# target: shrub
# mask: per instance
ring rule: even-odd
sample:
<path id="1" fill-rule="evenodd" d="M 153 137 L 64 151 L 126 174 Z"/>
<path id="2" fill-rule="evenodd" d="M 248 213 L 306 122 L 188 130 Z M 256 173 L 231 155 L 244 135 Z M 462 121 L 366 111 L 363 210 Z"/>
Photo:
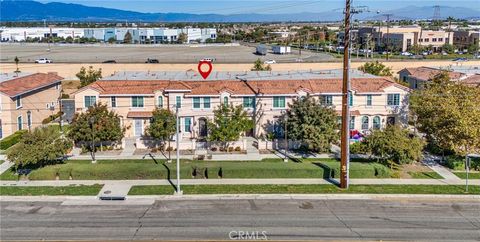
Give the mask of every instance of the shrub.
<path id="1" fill-rule="evenodd" d="M 167 147 L 166 151 L 173 151 L 173 147 L 169 147 L 171 146 Z"/>
<path id="2" fill-rule="evenodd" d="M 238 145 L 237 148 L 236 146 L 234 150 L 237 151 L 241 151 L 241 149 Z"/>
<path id="3" fill-rule="evenodd" d="M 58 113 L 51 115 L 43 120 L 42 119 L 42 124 L 47 124 L 51 122 L 60 117 L 63 113 L 64 112 L 58 112 Z"/>
<path id="4" fill-rule="evenodd" d="M 20 130 L 7 137 L 0 141 L 0 148 L 1 150 L 5 150 L 16 144 L 20 141 L 22 136 L 28 131 L 24 130 Z"/>
<path id="5" fill-rule="evenodd" d="M 64 92 L 61 96 L 62 99 L 69 99 L 70 97 L 70 95 L 65 93 Z"/>
<path id="6" fill-rule="evenodd" d="M 448 156 L 447 159 L 446 157 L 445 166 L 451 169 L 456 170 L 464 170 L 465 168 L 465 158 L 464 158 L 457 156 Z"/>
<path id="7" fill-rule="evenodd" d="M 234 147 L 228 147 L 228 152 L 233 152 L 234 151 Z"/>
<path id="8" fill-rule="evenodd" d="M 212 146 L 211 151 L 216 152 L 217 151 L 217 147 L 213 147 Z"/>
<path id="9" fill-rule="evenodd" d="M 364 143 L 362 142 L 355 142 L 349 146 L 351 155 L 352 154 L 365 154 L 367 153 L 367 149 Z"/>

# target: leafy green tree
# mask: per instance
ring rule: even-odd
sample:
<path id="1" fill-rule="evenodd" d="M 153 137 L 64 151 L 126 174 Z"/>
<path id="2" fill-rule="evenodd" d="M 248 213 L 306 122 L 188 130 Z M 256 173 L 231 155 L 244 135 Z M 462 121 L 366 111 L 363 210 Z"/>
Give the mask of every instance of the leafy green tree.
<path id="1" fill-rule="evenodd" d="M 24 134 L 20 142 L 8 149 L 7 156 L 10 161 L 14 162 L 16 168 L 29 167 L 33 168 L 42 167 L 49 164 L 54 164 L 60 162 L 65 155 L 72 147 L 72 142 L 67 138 L 61 135 L 55 127 L 51 126 L 41 128 L 37 128 L 31 132 L 28 132 Z"/>
<path id="2" fill-rule="evenodd" d="M 188 41 L 188 37 L 186 33 L 180 33 L 178 36 L 177 43 L 182 44 L 187 42 Z"/>
<path id="3" fill-rule="evenodd" d="M 259 57 L 254 63 L 254 66 L 250 69 L 253 71 L 271 71 L 272 69 L 270 65 L 266 65 L 266 67 L 264 64 Z"/>
<path id="4" fill-rule="evenodd" d="M 20 71 L 18 67 L 19 61 L 19 59 L 16 55 L 14 59 L 14 60 L 16 67 L 15 73 L 19 73 Z"/>
<path id="5" fill-rule="evenodd" d="M 385 66 L 384 64 L 378 61 L 374 61 L 376 62 L 368 62 L 358 68 L 358 70 L 363 71 L 363 72 L 378 76 L 391 76 L 394 74 L 393 73 L 390 67 Z"/>
<path id="6" fill-rule="evenodd" d="M 473 44 L 469 45 L 467 49 L 468 53 L 473 54 L 477 53 L 479 51 L 479 47 L 478 42 L 477 44 Z"/>
<path id="7" fill-rule="evenodd" d="M 234 106 L 232 103 L 227 105 L 219 105 L 214 111 L 214 116 L 213 120 L 209 120 L 207 125 L 209 134 L 207 139 L 210 141 L 215 141 L 222 142 L 222 144 L 225 148 L 229 146 L 229 142 L 237 141 L 240 137 L 242 133 L 246 132 L 254 127 L 253 122 L 244 109 L 242 105 Z"/>
<path id="8" fill-rule="evenodd" d="M 411 94 L 410 101 L 410 106 L 411 116 L 416 117 L 416 122 L 418 130 L 426 135 L 428 141 L 437 145 L 443 149 L 453 151 L 459 155 L 464 155 L 471 153 L 480 152 L 480 111 L 479 105 L 480 101 L 480 89 L 464 85 L 450 80 L 448 73 L 445 71 L 433 77 L 431 81 L 425 85 L 425 89 L 416 90 Z"/>
<path id="9" fill-rule="evenodd" d="M 383 130 L 375 130 L 360 143 L 360 147 L 354 147 L 360 151 L 365 151 L 373 155 L 378 157 L 384 161 L 392 161 L 398 164 L 405 164 L 420 160 L 425 142 L 420 138 L 410 134 L 407 129 L 403 129 L 398 125 L 389 125 Z"/>
<path id="10" fill-rule="evenodd" d="M 317 152 L 329 152 L 331 143 L 339 139 L 337 128 L 338 130 L 337 115 L 333 108 L 321 105 L 319 100 L 314 99 L 313 97 L 307 96 L 307 97 L 295 99 L 292 104 L 290 104 L 286 114 L 287 120 L 287 129 L 288 137 L 294 140 L 301 141 L 306 149 Z M 285 116 L 280 123 L 281 127 L 284 127 Z"/>
<path id="11" fill-rule="evenodd" d="M 123 43 L 126 44 L 131 44 L 132 42 L 132 35 L 128 30 L 127 32 L 124 36 Z"/>
<path id="12" fill-rule="evenodd" d="M 169 140 L 171 136 L 175 133 L 175 125 L 176 119 L 174 115 L 170 110 L 164 109 L 158 109 L 158 108 L 154 110 L 152 119 L 147 131 L 148 135 L 155 139 L 162 140 L 162 141 Z"/>
<path id="13" fill-rule="evenodd" d="M 442 46 L 442 50 L 449 54 L 453 54 L 455 50 L 454 46 L 450 44 L 447 43 Z"/>
<path id="14" fill-rule="evenodd" d="M 76 77 L 79 78 L 81 84 L 81 88 L 82 87 L 86 86 L 92 83 L 97 81 L 102 78 L 102 69 L 95 70 L 92 66 L 89 66 L 88 71 L 85 67 L 81 67 L 80 71 L 76 74 Z"/>
<path id="15" fill-rule="evenodd" d="M 413 52 L 413 53 L 418 55 L 419 53 L 423 52 L 425 48 L 423 46 L 416 44 L 415 44 L 411 46 L 407 49 L 411 52 Z"/>
<path id="16" fill-rule="evenodd" d="M 112 111 L 109 111 L 106 105 L 100 103 L 89 107 L 87 111 L 83 113 L 77 113 L 72 120 L 70 127 L 69 137 L 77 143 L 82 142 L 91 142 L 94 137 L 95 143 L 102 142 L 120 142 L 124 136 L 126 128 L 121 125 L 119 115 Z M 93 122 L 93 125 L 90 123 Z"/>
<path id="17" fill-rule="evenodd" d="M 65 42 L 69 43 L 73 43 L 73 37 L 69 36 L 65 38 Z"/>

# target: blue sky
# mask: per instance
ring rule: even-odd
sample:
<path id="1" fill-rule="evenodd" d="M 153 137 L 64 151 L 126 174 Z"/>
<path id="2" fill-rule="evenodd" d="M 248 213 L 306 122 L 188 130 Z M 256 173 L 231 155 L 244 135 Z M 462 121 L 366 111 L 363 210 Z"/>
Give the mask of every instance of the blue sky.
<path id="1" fill-rule="evenodd" d="M 305 0 L 293 1 L 285 1 L 259 0 L 255 1 L 249 0 L 218 0 L 214 1 L 208 0 L 178 0 L 174 1 L 170 0 L 37 0 L 44 3 L 49 2 L 77 3 L 89 6 L 95 6 L 128 10 L 143 12 L 171 12 L 194 13 L 240 14 L 241 13 L 268 13 L 272 14 L 277 13 L 312 12 L 323 12 L 335 9 L 342 8 L 344 4 L 345 0 L 325 0 L 309 1 Z M 362 5 L 369 6 L 371 10 L 389 10 L 399 8 L 410 5 L 423 6 L 431 6 L 436 5 L 458 7 L 467 7 L 480 10 L 480 0 L 439 0 L 435 1 L 423 0 L 355 0 L 353 5 L 358 6 Z"/>

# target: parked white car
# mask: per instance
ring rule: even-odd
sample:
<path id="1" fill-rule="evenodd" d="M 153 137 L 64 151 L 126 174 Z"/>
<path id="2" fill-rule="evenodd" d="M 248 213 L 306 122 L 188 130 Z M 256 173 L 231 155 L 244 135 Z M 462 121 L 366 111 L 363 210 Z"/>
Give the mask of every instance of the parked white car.
<path id="1" fill-rule="evenodd" d="M 264 61 L 264 64 L 276 64 L 276 61 L 274 60 L 268 60 Z"/>
<path id="2" fill-rule="evenodd" d="M 51 63 L 53 62 L 49 59 L 45 58 L 41 58 L 36 60 L 35 59 L 35 63 L 42 64 L 46 64 Z"/>
<path id="3" fill-rule="evenodd" d="M 404 56 L 412 56 L 413 54 L 409 52 L 402 52 L 401 55 Z"/>
<path id="4" fill-rule="evenodd" d="M 212 64 L 215 60 L 215 58 L 204 58 L 199 61 L 203 61 L 212 62 Z"/>

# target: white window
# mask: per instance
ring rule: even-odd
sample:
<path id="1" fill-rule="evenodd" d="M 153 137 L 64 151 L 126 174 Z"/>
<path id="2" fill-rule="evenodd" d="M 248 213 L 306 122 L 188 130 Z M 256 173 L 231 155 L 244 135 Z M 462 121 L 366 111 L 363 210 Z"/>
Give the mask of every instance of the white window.
<path id="1" fill-rule="evenodd" d="M 285 108 L 286 106 L 286 98 L 284 97 L 273 97 L 273 108 Z"/>
<path id="2" fill-rule="evenodd" d="M 116 97 L 111 97 L 111 107 L 117 107 L 117 102 Z"/>
<path id="3" fill-rule="evenodd" d="M 387 99 L 387 105 L 390 106 L 399 106 L 400 104 L 400 94 L 388 94 Z"/>
<path id="4" fill-rule="evenodd" d="M 16 99 L 16 108 L 18 109 L 22 107 L 22 103 L 21 96 L 18 96 Z"/>
<path id="5" fill-rule="evenodd" d="M 367 106 L 372 106 L 372 95 L 367 95 L 366 98 L 367 98 L 366 103 Z"/>
<path id="6" fill-rule="evenodd" d="M 144 106 L 144 98 L 141 96 L 133 96 L 132 99 L 132 107 L 137 108 L 143 108 Z"/>
<path id="7" fill-rule="evenodd" d="M 93 106 L 96 102 L 96 96 L 84 96 L 84 107 L 87 108 Z"/>

